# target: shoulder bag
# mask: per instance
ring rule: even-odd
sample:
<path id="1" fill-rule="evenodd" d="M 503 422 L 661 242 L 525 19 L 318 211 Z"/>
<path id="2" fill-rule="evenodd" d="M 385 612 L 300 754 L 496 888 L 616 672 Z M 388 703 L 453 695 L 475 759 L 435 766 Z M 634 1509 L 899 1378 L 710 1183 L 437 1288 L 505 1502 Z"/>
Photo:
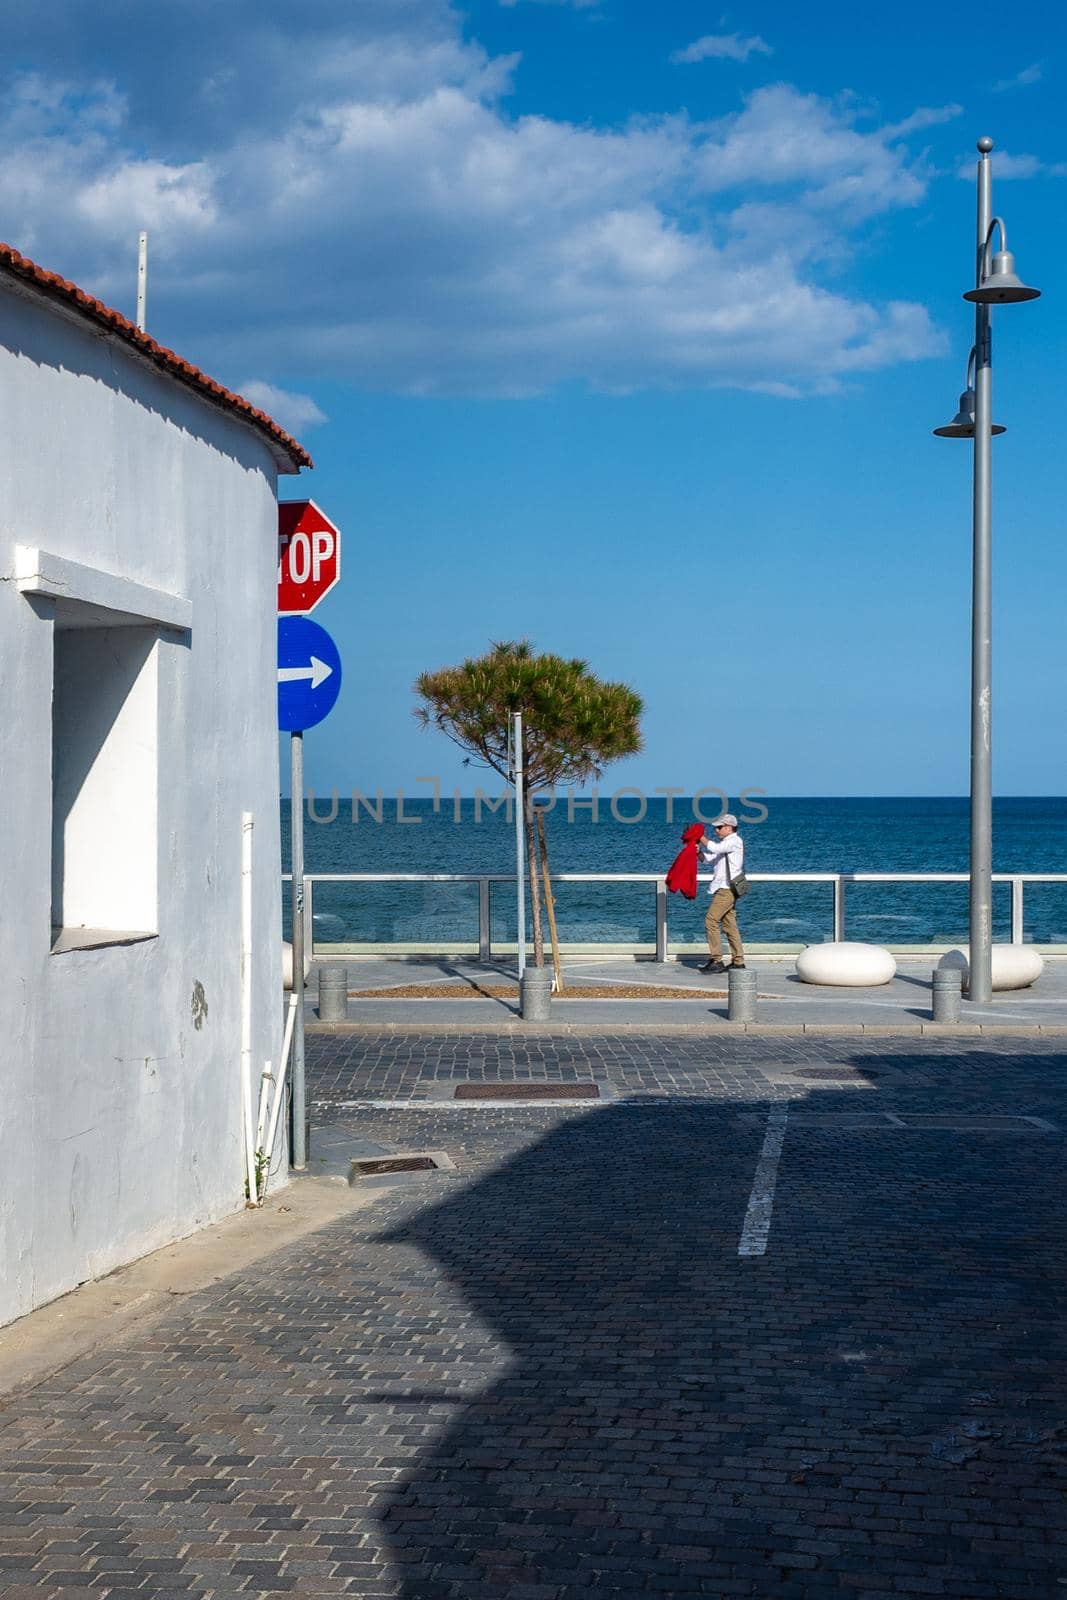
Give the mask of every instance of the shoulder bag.
<path id="1" fill-rule="evenodd" d="M 735 877 L 731 873 L 728 854 L 723 858 L 729 887 L 733 894 L 735 902 L 748 894 L 750 886 L 747 876 L 744 870 Z"/>

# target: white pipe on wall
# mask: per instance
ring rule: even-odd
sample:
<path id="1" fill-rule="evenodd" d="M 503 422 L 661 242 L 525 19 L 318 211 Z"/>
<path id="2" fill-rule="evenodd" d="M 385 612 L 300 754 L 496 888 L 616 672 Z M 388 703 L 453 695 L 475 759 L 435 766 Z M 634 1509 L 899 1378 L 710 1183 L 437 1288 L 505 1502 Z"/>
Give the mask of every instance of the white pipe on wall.
<path id="1" fill-rule="evenodd" d="M 260 1202 L 265 1197 L 267 1182 L 269 1178 L 280 1112 L 285 1096 L 285 1085 L 297 1006 L 302 1002 L 298 991 L 290 995 L 288 1012 L 286 1020 L 281 1067 L 278 1076 L 264 1151 Z"/>
<path id="2" fill-rule="evenodd" d="M 255 1150 L 258 1152 L 262 1150 L 267 1115 L 270 1087 L 274 1080 L 271 1069 L 272 1063 L 268 1060 L 261 1075 L 260 1090 L 255 1138 Z"/>
<path id="3" fill-rule="evenodd" d="M 251 812 L 243 812 L 242 817 L 240 973 L 241 977 L 241 1082 L 247 1192 L 249 1201 L 255 1203 L 257 1195 L 252 1095 L 252 859 L 254 817 Z"/>
<path id="4" fill-rule="evenodd" d="M 283 1080 L 289 1056 L 295 1023 L 299 991 L 295 989 L 290 995 L 283 1037 L 282 1050 L 282 1080 Z M 275 1116 L 277 1108 L 276 1103 Z"/>

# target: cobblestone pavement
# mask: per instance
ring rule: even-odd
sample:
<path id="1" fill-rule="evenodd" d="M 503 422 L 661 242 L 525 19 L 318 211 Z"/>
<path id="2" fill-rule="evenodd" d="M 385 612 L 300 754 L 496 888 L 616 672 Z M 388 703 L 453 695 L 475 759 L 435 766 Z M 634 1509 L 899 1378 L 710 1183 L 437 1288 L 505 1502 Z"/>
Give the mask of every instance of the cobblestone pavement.
<path id="1" fill-rule="evenodd" d="M 1043 1046 L 941 1042 L 766 1040 L 401 1038 L 315 1038 L 309 1088 L 323 1118 L 366 1148 L 448 1151 L 457 1170 L 414 1179 L 249 1272 L 177 1306 L 170 1319 L 79 1362 L 6 1405 L 0 1418 L 0 1593 L 22 1596 L 340 1595 L 422 1600 L 643 1600 L 648 1596 L 877 1597 L 924 1595 L 1031 1597 L 1066 1593 L 1063 1140 L 1063 1053 Z M 451 1079 L 608 1080 L 621 1096 L 603 1107 L 462 1107 L 419 1098 Z M 769 1115 L 783 1136 L 764 1256 L 737 1254 L 759 1164 L 766 1189 Z"/>
<path id="2" fill-rule="evenodd" d="M 1017 1092 L 1040 1095 L 1064 1073 L 1067 1051 L 1062 1040 L 1017 1036 L 987 1041 L 972 1038 L 785 1035 L 765 1038 L 641 1034 L 560 1036 L 381 1034 L 315 1032 L 307 1038 L 308 1095 L 320 1117 L 331 1117 L 335 1108 L 370 1100 L 410 1100 L 425 1096 L 429 1086 L 454 1080 L 560 1082 L 604 1080 L 630 1096 L 671 1096 L 708 1093 L 734 1095 L 740 1099 L 769 1099 L 798 1092 L 778 1087 L 783 1067 L 850 1065 L 882 1080 L 891 1078 L 897 1092 L 948 1085 L 953 1094 L 980 1095 L 987 1084 L 995 1101 Z"/>

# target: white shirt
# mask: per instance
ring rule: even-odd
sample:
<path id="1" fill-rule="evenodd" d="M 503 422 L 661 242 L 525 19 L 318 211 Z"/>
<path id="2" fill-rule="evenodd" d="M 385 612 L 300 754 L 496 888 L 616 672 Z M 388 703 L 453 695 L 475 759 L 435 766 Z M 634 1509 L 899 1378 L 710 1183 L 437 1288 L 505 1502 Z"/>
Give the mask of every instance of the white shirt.
<path id="1" fill-rule="evenodd" d="M 709 888 L 709 895 L 730 886 L 727 874 L 727 862 L 730 877 L 736 879 L 744 872 L 744 845 L 738 833 L 734 832 L 722 838 L 706 839 L 701 843 L 701 851 L 704 861 L 714 863 L 712 879 Z"/>

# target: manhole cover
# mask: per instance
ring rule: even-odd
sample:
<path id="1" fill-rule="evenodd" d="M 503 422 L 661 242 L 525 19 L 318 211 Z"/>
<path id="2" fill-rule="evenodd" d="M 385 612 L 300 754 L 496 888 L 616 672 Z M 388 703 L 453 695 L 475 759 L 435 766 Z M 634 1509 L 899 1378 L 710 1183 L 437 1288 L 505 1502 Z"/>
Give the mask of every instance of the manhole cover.
<path id="1" fill-rule="evenodd" d="M 463 1083 L 456 1086 L 454 1096 L 455 1100 L 524 1100 L 529 1101 L 552 1100 L 588 1100 L 600 1098 L 598 1085 L 587 1083 L 525 1083 L 505 1082 L 501 1083 Z"/>
<path id="2" fill-rule="evenodd" d="M 849 1067 L 806 1067 L 794 1069 L 790 1075 L 802 1079 L 849 1081 L 864 1080 L 875 1075 L 867 1070 L 861 1073 Z"/>
<path id="3" fill-rule="evenodd" d="M 402 1157 L 356 1160 L 351 1163 L 353 1174 L 367 1176 L 401 1172 L 435 1170 L 438 1162 L 428 1156 L 416 1156 Z"/>

